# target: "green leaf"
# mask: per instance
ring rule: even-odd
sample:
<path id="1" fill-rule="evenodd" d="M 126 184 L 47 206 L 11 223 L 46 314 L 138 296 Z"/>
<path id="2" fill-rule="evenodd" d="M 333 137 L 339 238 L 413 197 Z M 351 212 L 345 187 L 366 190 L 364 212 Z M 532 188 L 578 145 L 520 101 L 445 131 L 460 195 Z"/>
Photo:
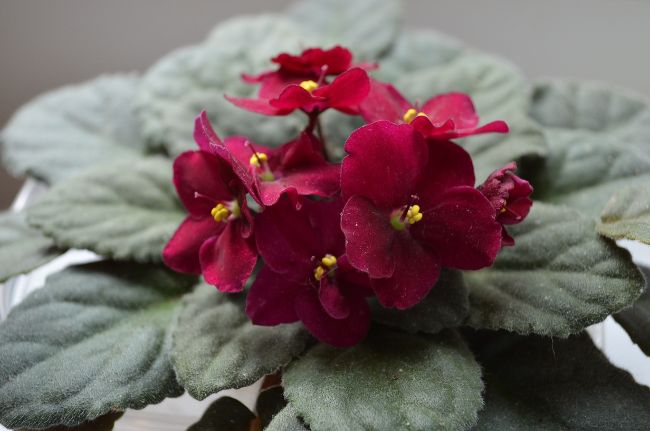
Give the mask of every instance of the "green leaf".
<path id="1" fill-rule="evenodd" d="M 12 276 L 27 272 L 40 266 L 55 258 L 60 254 L 56 249 L 52 240 L 44 236 L 38 231 L 28 226 L 26 222 L 24 213 L 5 212 L 0 214 L 0 282 L 4 281 Z"/>
<path id="2" fill-rule="evenodd" d="M 84 422 L 79 425 L 70 427 L 66 426 L 56 426 L 38 430 L 39 431 L 109 431 L 113 430 L 116 421 L 122 417 L 124 413 L 122 412 L 111 412 L 89 421 Z M 38 431 L 33 429 L 22 428 L 18 431 Z"/>
<path id="3" fill-rule="evenodd" d="M 483 387 L 480 368 L 457 333 L 446 331 L 435 336 L 407 334 L 386 328 L 374 328 L 364 342 L 350 349 L 341 350 L 320 344 L 291 364 L 283 377 L 286 398 L 313 430 L 460 430 L 474 424 L 482 404 L 481 393 Z"/>
<path id="4" fill-rule="evenodd" d="M 5 166 L 16 174 L 28 174 L 49 183 L 70 177 L 92 166 L 109 161 L 129 160 L 145 150 L 135 115 L 133 102 L 140 78 L 134 75 L 107 75 L 78 85 L 66 87 L 41 95 L 21 108 L 8 123 L 1 136 L 4 152 Z"/>
<path id="5" fill-rule="evenodd" d="M 546 154 L 546 146 L 541 131 L 528 115 L 530 104 L 530 88 L 520 71 L 504 60 L 464 47 L 459 43 L 433 32 L 423 31 L 415 33 L 406 33 L 385 60 L 388 70 L 385 76 L 390 77 L 400 91 L 410 100 L 423 102 L 435 95 L 448 92 L 461 92 L 469 94 L 473 99 L 482 124 L 496 120 L 506 120 L 511 130 L 507 135 L 493 134 L 471 137 L 459 141 L 472 154 L 475 164 L 477 181 L 481 182 L 493 171 L 512 161 L 525 157 L 540 158 Z"/>
<path id="6" fill-rule="evenodd" d="M 274 67 L 269 60 L 280 52 L 299 52 L 303 46 L 311 46 L 311 40 L 302 34 L 302 30 L 296 23 L 275 15 L 261 15 L 253 17 L 240 17 L 229 20 L 218 26 L 203 44 L 178 50 L 163 58 L 144 75 L 137 98 L 138 112 L 146 138 L 153 147 L 163 146 L 173 156 L 183 151 L 196 148 L 193 138 L 194 119 L 202 110 L 206 110 L 217 132 L 223 137 L 231 135 L 244 135 L 261 145 L 279 145 L 291 139 L 306 125 L 306 117 L 300 113 L 284 117 L 270 117 L 251 113 L 234 106 L 224 98 L 224 94 L 243 97 L 254 97 L 259 87 L 241 81 L 241 73 L 255 74 Z"/>
<path id="7" fill-rule="evenodd" d="M 45 287 L 31 294 L 9 314 L 8 318 L 0 328 L 0 423 L 10 428 L 19 427 L 41 428 L 56 425 L 73 426 L 116 410 L 137 409 L 162 401 L 165 397 L 181 395 L 182 390 L 176 382 L 170 359 L 171 335 L 168 328 L 178 307 L 180 295 L 189 288 L 189 279 L 159 268 L 126 263 L 101 262 L 71 268 L 49 277 Z"/>
<path id="8" fill-rule="evenodd" d="M 462 273 L 452 270 L 443 270 L 441 277 L 425 299 L 413 307 L 406 310 L 400 310 L 384 308 L 375 299 L 370 303 L 374 320 L 383 324 L 400 328 L 411 333 L 422 332 L 435 334 L 445 328 L 454 328 L 462 326 L 469 310 L 468 291 L 464 283 Z"/>
<path id="9" fill-rule="evenodd" d="M 369 60 L 375 60 L 389 49 L 399 33 L 401 21 L 401 2 L 397 0 L 359 0 L 352 2 L 344 0 L 304 0 L 299 2 L 289 10 L 289 16 L 304 27 L 304 31 L 311 34 L 318 40 L 321 46 L 328 47 L 337 44 L 350 48 L 358 59 Z"/>
<path id="10" fill-rule="evenodd" d="M 515 246 L 502 250 L 493 267 L 479 271 L 463 273 L 470 292 L 470 312 L 468 323 L 475 328 L 504 329 L 524 334 L 533 333 L 564 337 L 577 332 L 632 303 L 640 294 L 644 285 L 643 278 L 626 250 L 616 247 L 615 243 L 599 236 L 594 230 L 594 222 L 573 209 L 536 202 L 524 223 L 509 228 L 516 242 Z"/>
<path id="11" fill-rule="evenodd" d="M 532 336 L 524 337 L 502 333 L 485 333 L 480 336 L 476 347 L 479 360 L 483 366 L 487 385 L 485 409 L 479 414 L 479 423 L 473 430 L 500 431 L 540 430 L 548 431 L 627 430 L 643 430 L 650 422 L 650 389 L 636 383 L 630 374 L 611 365 L 601 352 L 597 350 L 586 333 L 563 340 Z"/>
<path id="12" fill-rule="evenodd" d="M 634 343 L 636 343 L 646 355 L 650 356 L 650 292 L 646 283 L 646 288 L 640 297 L 632 306 L 621 311 L 613 316 L 618 323 L 624 328 Z M 646 280 L 650 279 L 650 269 L 646 268 L 642 268 Z"/>
<path id="13" fill-rule="evenodd" d="M 309 431 L 307 429 L 298 417 L 296 411 L 291 405 L 288 405 L 280 411 L 277 415 L 275 415 L 270 423 L 264 430 L 267 431 Z"/>
<path id="14" fill-rule="evenodd" d="M 597 229 L 599 233 L 613 239 L 627 239 L 640 241 L 650 245 L 650 187 L 646 185 L 636 185 L 623 188 L 616 192 L 606 205 L 601 214 L 601 222 L 597 224 Z"/>
<path id="15" fill-rule="evenodd" d="M 236 399 L 229 397 L 221 397 L 210 405 L 198 422 L 189 427 L 187 431 L 251 431 L 251 422 L 257 418 L 249 409 Z"/>
<path id="16" fill-rule="evenodd" d="M 61 247 L 89 249 L 101 255 L 121 260 L 130 259 L 143 262 L 160 260 L 162 248 L 183 219 L 184 213 L 178 201 L 173 187 L 171 161 L 158 157 L 152 157 L 107 165 L 54 186 L 49 193 L 28 209 L 28 221 L 53 238 Z"/>
<path id="17" fill-rule="evenodd" d="M 549 147 L 549 158 L 534 180 L 537 199 L 569 205 L 595 217 L 599 216 L 604 204 L 622 187 L 648 183 L 650 179 L 650 111 L 646 102 L 637 97 L 601 84 L 554 81 L 536 85 L 531 114 L 543 126 Z"/>
<path id="18" fill-rule="evenodd" d="M 304 350 L 308 335 L 300 324 L 267 327 L 253 325 L 244 312 L 245 298 L 242 294 L 220 294 L 214 287 L 201 284 L 195 292 L 185 298 L 173 337 L 173 362 L 180 382 L 194 398 L 203 399 L 209 395 L 224 389 L 238 388 L 250 385 L 262 377 L 279 369 Z"/>

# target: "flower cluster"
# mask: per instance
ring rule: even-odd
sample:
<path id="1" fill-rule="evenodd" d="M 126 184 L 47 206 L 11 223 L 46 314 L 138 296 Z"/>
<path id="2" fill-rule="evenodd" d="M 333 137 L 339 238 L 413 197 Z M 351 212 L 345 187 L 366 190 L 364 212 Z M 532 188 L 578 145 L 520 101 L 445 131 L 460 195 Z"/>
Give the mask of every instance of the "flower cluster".
<path id="1" fill-rule="evenodd" d="M 239 135 L 222 140 L 214 131 L 204 111 L 196 119 L 194 138 L 200 150 L 182 153 L 174 162 L 174 184 L 189 214 L 164 249 L 164 262 L 179 272 L 200 274 L 222 292 L 241 292 L 260 258 L 264 262 L 248 291 L 246 312 L 254 324 L 271 325 L 301 321 L 318 340 L 340 347 L 355 345 L 365 336 L 371 323 L 368 298 L 374 295 L 382 306 L 406 309 L 420 302 L 435 284 L 442 267 L 473 270 L 491 266 L 501 248 L 515 243 L 504 227 L 524 220 L 531 206 L 531 184 L 515 175 L 516 163 L 510 163 L 492 174 L 476 188 L 471 155 L 450 139 L 491 132 L 507 133 L 507 125 L 500 120 L 481 126 L 470 97 L 459 93 L 436 95 L 421 106 L 408 102 L 392 85 L 372 79 L 367 73 L 376 65 L 354 65 L 350 51 L 339 46 L 330 49 L 310 48 L 296 56 L 284 53 L 272 59 L 278 68 L 256 76 L 242 75 L 245 82 L 261 85 L 257 99 L 227 98 L 241 108 L 267 115 L 284 115 L 299 109 L 309 117 L 306 128 L 293 140 L 277 148 L 267 148 Z M 318 125 L 319 114 L 330 108 L 366 119 L 367 124 L 353 132 L 345 143 L 346 156 L 340 165 L 326 160 Z"/>

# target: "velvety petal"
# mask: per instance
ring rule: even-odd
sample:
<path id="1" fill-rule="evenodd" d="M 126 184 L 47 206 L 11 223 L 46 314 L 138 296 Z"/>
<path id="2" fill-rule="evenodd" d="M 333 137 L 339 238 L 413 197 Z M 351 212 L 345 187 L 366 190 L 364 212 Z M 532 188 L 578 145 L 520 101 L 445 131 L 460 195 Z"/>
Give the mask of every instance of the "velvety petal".
<path id="1" fill-rule="evenodd" d="M 370 81 L 366 71 L 360 68 L 353 68 L 336 77 L 331 84 L 315 89 L 312 94 L 316 97 L 325 97 L 330 107 L 351 114 L 356 114 L 359 110 L 359 106 L 367 96 L 370 90 Z"/>
<path id="2" fill-rule="evenodd" d="M 478 125 L 479 119 L 471 99 L 467 94 L 461 93 L 448 93 L 438 95 L 430 99 L 421 107 L 420 111 L 426 114 L 432 122 L 434 126 L 439 127 L 449 120 L 452 120 L 457 129 L 473 129 Z"/>
<path id="3" fill-rule="evenodd" d="M 416 241 L 406 232 L 402 231 L 393 244 L 392 253 L 395 257 L 395 267 L 393 275 L 389 278 L 371 278 L 371 286 L 375 292 L 380 303 L 386 307 L 394 307 L 400 309 L 410 308 L 420 302 L 428 293 L 438 279 L 440 271 L 440 261 L 436 254 L 425 248 Z"/>
<path id="4" fill-rule="evenodd" d="M 207 283 L 214 285 L 222 292 L 238 292 L 242 290 L 256 263 L 257 254 L 252 240 L 243 237 L 241 232 L 242 228 L 242 221 L 229 221 L 221 234 L 208 240 L 201 246 L 199 254 L 201 263 L 202 273 Z"/>
<path id="5" fill-rule="evenodd" d="M 318 256 L 322 257 L 326 254 L 331 254 L 335 256 L 339 256 L 343 254 L 345 250 L 345 239 L 340 225 L 341 215 L 343 208 L 343 201 L 339 198 L 330 201 L 320 200 L 321 201 L 305 200 L 303 205 L 310 223 L 319 238 L 319 245 Z"/>
<path id="6" fill-rule="evenodd" d="M 294 169 L 299 169 L 307 166 L 322 165 L 328 164 L 322 153 L 322 145 L 318 139 L 312 134 L 307 132 L 301 132 L 301 134 L 294 140 L 283 145 L 272 151 L 269 160 L 272 171 L 279 170 L 288 172 Z"/>
<path id="7" fill-rule="evenodd" d="M 509 128 L 506 122 L 501 120 L 497 120 L 486 124 L 480 127 L 472 129 L 467 129 L 457 128 L 455 133 L 452 137 L 456 138 L 460 138 L 473 135 L 489 133 L 500 133 L 504 134 L 509 132 Z"/>
<path id="8" fill-rule="evenodd" d="M 306 290 L 296 297 L 295 304 L 296 313 L 310 332 L 319 340 L 335 347 L 345 348 L 355 345 L 361 341 L 366 335 L 370 326 L 370 313 L 369 308 L 364 298 L 356 297 L 350 297 L 350 313 L 345 319 L 334 319 L 324 309 L 315 290 Z"/>
<path id="9" fill-rule="evenodd" d="M 359 270 L 368 273 L 371 277 L 380 278 L 392 276 L 395 269 L 395 258 L 392 253 L 394 241 L 398 232 L 391 226 L 388 213 L 376 208 L 369 200 L 357 195 L 349 199 L 345 205 L 341 218 L 341 228 L 346 238 L 346 254 L 350 264 Z"/>
<path id="10" fill-rule="evenodd" d="M 344 295 L 357 295 L 366 297 L 373 296 L 374 293 L 370 286 L 370 279 L 367 274 L 353 267 L 350 263 L 347 255 L 343 255 L 337 258 L 337 264 L 336 277 L 339 288 L 342 289 Z"/>
<path id="11" fill-rule="evenodd" d="M 286 175 L 273 181 L 260 181 L 258 185 L 260 198 L 263 205 L 268 206 L 274 205 L 279 199 L 283 193 L 293 195 L 292 200 L 297 203 L 297 196 L 303 196 L 312 195 L 326 197 L 332 196 L 339 192 L 340 176 L 340 169 L 338 165 L 325 165 L 323 166 L 309 167 L 287 173 Z"/>
<path id="12" fill-rule="evenodd" d="M 323 308 L 332 318 L 339 319 L 347 318 L 350 314 L 351 308 L 349 301 L 343 294 L 339 288 L 335 280 L 330 279 L 330 277 L 325 276 L 320 280 L 320 284 L 318 294 L 319 299 Z"/>
<path id="13" fill-rule="evenodd" d="M 502 227 L 502 247 L 509 246 L 514 246 L 515 242 L 511 235 L 508 233 L 505 227 Z"/>
<path id="14" fill-rule="evenodd" d="M 307 200 L 299 211 L 287 197 L 279 200 L 275 205 L 266 208 L 256 219 L 256 239 L 257 249 L 267 265 L 277 272 L 299 274 L 305 279 L 309 277 L 315 266 L 311 256 L 321 258 L 321 234 L 313 225 L 310 216 L 314 206 Z"/>
<path id="15" fill-rule="evenodd" d="M 269 104 L 279 111 L 278 113 L 273 115 L 282 115 L 290 113 L 297 109 L 303 109 L 309 112 L 316 106 L 325 102 L 325 99 L 321 97 L 316 97 L 311 93 L 298 85 L 289 85 L 283 90 L 277 98 L 269 100 Z"/>
<path id="16" fill-rule="evenodd" d="M 429 117 L 422 115 L 418 115 L 410 123 L 415 129 L 430 140 L 433 139 L 441 140 L 450 139 L 456 136 L 456 127 L 454 123 L 451 119 L 439 125 L 434 125 Z"/>
<path id="17" fill-rule="evenodd" d="M 224 228 L 226 224 L 216 222 L 213 218 L 209 217 L 201 218 L 195 218 L 190 216 L 185 219 L 175 232 L 172 237 L 166 245 L 162 253 L 163 261 L 167 266 L 175 271 L 183 273 L 201 274 L 201 267 L 199 257 L 199 251 L 201 246 L 205 241 L 214 236 L 219 235 Z"/>
<path id="18" fill-rule="evenodd" d="M 436 200 L 438 196 L 450 188 L 458 186 L 474 186 L 475 179 L 473 162 L 470 155 L 460 146 L 450 141 L 435 141 L 428 144 L 429 153 L 428 162 L 423 171 L 420 179 L 415 189 L 415 193 L 420 199 L 421 206 L 425 206 Z"/>
<path id="19" fill-rule="evenodd" d="M 225 139 L 224 146 L 230 153 L 235 160 L 243 167 L 248 167 L 250 164 L 250 160 L 254 153 L 254 152 L 268 154 L 270 149 L 252 142 L 246 136 L 232 136 Z"/>
<path id="20" fill-rule="evenodd" d="M 279 64 L 282 70 L 297 74 L 313 73 L 318 74 L 322 72 L 322 66 L 326 66 L 326 74 L 331 75 L 342 73 L 350 67 L 352 60 L 352 53 L 347 49 L 340 46 L 336 46 L 326 50 L 319 48 L 309 48 L 305 50 L 297 56 L 286 53 L 282 53 L 272 59 L 273 62 Z"/>
<path id="21" fill-rule="evenodd" d="M 345 149 L 349 154 L 343 161 L 341 178 L 342 192 L 345 199 L 355 195 L 364 196 L 380 208 L 394 209 L 406 204 L 407 200 L 413 192 L 420 173 L 428 160 L 428 149 L 423 137 L 407 124 L 399 125 L 386 121 L 379 121 L 360 128 L 353 132 L 345 143 Z"/>
<path id="22" fill-rule="evenodd" d="M 370 123 L 381 120 L 386 120 L 394 122 L 401 122 L 405 113 L 412 107 L 411 103 L 406 99 L 399 92 L 392 84 L 385 83 L 372 79 L 370 81 L 370 90 L 368 95 L 360 105 L 360 113 L 366 122 Z"/>
<path id="23" fill-rule="evenodd" d="M 200 149 L 207 152 L 214 152 L 215 147 L 219 146 L 223 146 L 223 143 L 212 127 L 207 115 L 206 111 L 202 111 L 199 116 L 196 117 L 195 121 L 194 134 L 193 134 L 195 141 Z"/>
<path id="24" fill-rule="evenodd" d="M 246 313 L 254 324 L 258 325 L 271 326 L 286 323 L 291 323 L 299 320 L 294 307 L 294 298 L 303 290 L 309 287 L 287 278 L 285 274 L 280 274 L 273 271 L 268 267 L 264 265 L 257 275 L 247 295 L 246 302 Z"/>
<path id="25" fill-rule="evenodd" d="M 187 151 L 178 156 L 175 160 L 173 166 L 173 179 L 179 198 L 187 210 L 193 215 L 199 217 L 209 216 L 212 208 L 219 202 L 234 200 L 233 191 L 229 186 L 236 178 L 229 164 L 216 155 L 202 151 Z"/>
<path id="26" fill-rule="evenodd" d="M 230 102 L 241 109 L 260 114 L 273 116 L 278 115 L 287 115 L 293 111 L 293 109 L 287 110 L 288 109 L 283 109 L 273 106 L 269 103 L 269 99 L 242 98 L 225 95 L 224 97 Z"/>
<path id="27" fill-rule="evenodd" d="M 253 76 L 245 74 L 242 75 L 242 79 L 249 84 L 260 84 L 258 95 L 258 99 L 271 99 L 277 97 L 286 86 L 293 84 L 298 84 L 305 79 L 310 79 L 303 76 L 298 76 L 285 73 L 281 71 L 269 71 L 256 76 Z"/>
<path id="28" fill-rule="evenodd" d="M 437 204 L 424 210 L 422 220 L 410 227 L 410 231 L 414 237 L 426 244 L 439 255 L 443 266 L 466 270 L 478 269 L 492 265 L 501 246 L 501 225 L 496 221 L 493 207 L 481 192 L 471 187 L 465 186 L 460 186 L 447 190 L 444 194 L 440 195 Z"/>
<path id="29" fill-rule="evenodd" d="M 533 203 L 531 199 L 527 197 L 523 197 L 508 202 L 506 209 L 497 215 L 497 221 L 503 224 L 509 225 L 510 224 L 516 224 L 521 222 L 525 219 L 529 212 Z"/>

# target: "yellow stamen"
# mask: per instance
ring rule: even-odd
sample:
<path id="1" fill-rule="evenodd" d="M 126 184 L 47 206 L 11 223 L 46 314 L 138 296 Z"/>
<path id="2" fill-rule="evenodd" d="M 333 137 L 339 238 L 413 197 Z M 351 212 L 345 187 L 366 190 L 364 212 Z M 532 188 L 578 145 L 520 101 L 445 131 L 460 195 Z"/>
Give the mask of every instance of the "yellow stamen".
<path id="1" fill-rule="evenodd" d="M 211 214 L 212 216 L 216 222 L 226 222 L 231 213 L 223 204 L 219 203 L 213 209 L 212 207 Z"/>
<path id="2" fill-rule="evenodd" d="M 406 123 L 411 123 L 416 117 L 421 116 L 426 116 L 426 114 L 422 112 L 418 112 L 415 108 L 410 108 L 404 113 L 403 117 L 403 121 Z"/>
<path id="3" fill-rule="evenodd" d="M 325 274 L 326 273 L 326 269 L 319 265 L 314 271 L 314 278 L 318 281 L 320 281 Z"/>
<path id="4" fill-rule="evenodd" d="M 336 257 L 330 254 L 326 254 L 321 260 L 322 264 L 329 268 L 334 267 L 332 266 L 336 265 L 337 261 Z"/>
<path id="5" fill-rule="evenodd" d="M 300 83 L 299 86 L 307 91 L 311 93 L 311 92 L 317 88 L 318 88 L 318 84 L 315 81 L 311 80 L 305 80 Z"/>
<path id="6" fill-rule="evenodd" d="M 265 163 L 268 159 L 267 155 L 265 153 L 261 153 L 255 152 L 251 157 L 249 161 L 250 165 L 257 167 L 261 167 L 261 163 Z"/>
<path id="7" fill-rule="evenodd" d="M 501 208 L 500 212 L 501 214 L 506 212 L 507 210 L 506 206 L 505 205 Z"/>
<path id="8" fill-rule="evenodd" d="M 419 205 L 415 204 L 415 205 L 410 206 L 407 211 L 406 218 L 409 224 L 413 224 L 422 220 L 423 216 L 424 215 L 420 212 L 420 208 L 421 209 Z"/>

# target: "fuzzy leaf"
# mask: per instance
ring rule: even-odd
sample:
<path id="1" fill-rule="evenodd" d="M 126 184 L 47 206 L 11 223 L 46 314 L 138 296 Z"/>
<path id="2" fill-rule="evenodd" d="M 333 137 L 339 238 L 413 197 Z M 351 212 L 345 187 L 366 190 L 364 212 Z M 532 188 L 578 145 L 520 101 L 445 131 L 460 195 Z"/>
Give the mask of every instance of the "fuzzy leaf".
<path id="1" fill-rule="evenodd" d="M 12 276 L 27 272 L 40 266 L 57 257 L 59 253 L 54 246 L 53 241 L 27 225 L 24 213 L 6 212 L 0 214 L 0 283 Z"/>
<path id="2" fill-rule="evenodd" d="M 274 416 L 272 420 L 265 429 L 265 431 L 309 431 L 299 419 L 295 410 L 290 404 L 285 407 L 278 414 Z"/>
<path id="3" fill-rule="evenodd" d="M 251 422 L 257 419 L 249 409 L 236 399 L 226 396 L 218 399 L 211 404 L 206 410 L 199 421 L 190 426 L 187 431 L 250 431 L 255 428 L 251 428 Z"/>
<path id="4" fill-rule="evenodd" d="M 634 96 L 601 84 L 554 81 L 538 84 L 534 93 L 531 115 L 543 126 L 549 147 L 549 157 L 546 163 L 533 179 L 538 199 L 569 205 L 595 217 L 599 216 L 603 207 L 615 192 L 626 186 L 647 184 L 650 179 L 650 110 L 646 102 Z"/>
<path id="5" fill-rule="evenodd" d="M 181 222 L 184 216 L 173 187 L 171 161 L 156 156 L 108 165 L 56 185 L 41 199 L 28 209 L 28 221 L 53 237 L 57 245 L 91 250 L 101 255 L 121 260 L 130 259 L 143 262 L 160 260 L 161 252 L 166 242 Z"/>
<path id="6" fill-rule="evenodd" d="M 3 145 L 5 166 L 16 174 L 28 174 L 49 183 L 70 177 L 92 166 L 109 161 L 129 160 L 145 150 L 135 115 L 133 102 L 140 78 L 134 75 L 108 75 L 80 84 L 66 87 L 41 95 L 24 106 L 13 116 L 2 133 L 1 140 Z"/>
<path id="7" fill-rule="evenodd" d="M 493 171 L 512 161 L 525 157 L 540 158 L 546 154 L 546 146 L 541 131 L 528 115 L 530 104 L 530 88 L 520 71 L 504 60 L 475 51 L 457 42 L 433 32 L 422 31 L 415 33 L 406 33 L 385 60 L 389 69 L 386 76 L 394 76 L 394 84 L 410 100 L 424 102 L 436 94 L 450 92 L 462 92 L 471 95 L 482 124 L 496 120 L 506 120 L 511 130 L 507 135 L 493 134 L 470 137 L 459 141 L 472 154 L 475 164 L 477 181 L 481 182 Z M 416 51 L 410 51 L 411 44 Z"/>
<path id="8" fill-rule="evenodd" d="M 289 16 L 304 27 L 304 31 L 312 34 L 322 46 L 327 47 L 337 44 L 350 48 L 359 59 L 368 60 L 375 60 L 382 54 L 386 52 L 397 37 L 401 21 L 401 3 L 397 0 L 359 0 L 352 2 L 344 0 L 304 0 L 299 2 L 289 10 Z"/>
<path id="9" fill-rule="evenodd" d="M 502 333 L 484 333 L 480 337 L 476 347 L 479 360 L 483 366 L 487 385 L 485 409 L 479 414 L 479 423 L 473 430 L 500 431 L 540 430 L 548 431 L 627 430 L 645 430 L 650 420 L 650 389 L 636 383 L 630 374 L 611 365 L 601 352 L 597 350 L 586 333 L 564 340 L 552 339 L 535 336 L 524 337 Z"/>
<path id="10" fill-rule="evenodd" d="M 241 81 L 241 73 L 255 74 L 275 67 L 269 60 L 282 51 L 300 52 L 302 46 L 310 46 L 310 40 L 303 35 L 300 27 L 291 21 L 275 15 L 261 15 L 253 17 L 239 17 L 229 20 L 218 26 L 204 43 L 176 51 L 163 58 L 145 74 L 137 98 L 138 112 L 143 128 L 143 132 L 152 147 L 164 147 L 172 156 L 196 147 L 192 135 L 195 118 L 202 110 L 206 110 L 216 129 L 222 136 L 243 135 L 262 145 L 278 145 L 288 141 L 306 125 L 305 116 L 299 113 L 285 117 L 268 117 L 245 111 L 233 105 L 224 98 L 224 94 L 242 97 L 255 97 L 258 87 Z"/>
<path id="11" fill-rule="evenodd" d="M 170 359 L 171 334 L 168 328 L 179 303 L 180 295 L 189 288 L 189 280 L 159 268 L 126 263 L 100 262 L 71 268 L 49 277 L 45 287 L 31 294 L 9 314 L 8 318 L 0 328 L 0 423 L 10 428 L 19 427 L 41 428 L 59 424 L 73 426 L 115 410 L 139 409 L 168 397 L 180 395 L 183 391 L 176 382 Z"/>
<path id="12" fill-rule="evenodd" d="M 456 328 L 463 324 L 469 310 L 468 291 L 464 283 L 462 273 L 451 270 L 443 270 L 440 278 L 426 298 L 413 307 L 406 310 L 399 310 L 382 307 L 375 299 L 371 303 L 374 320 L 383 324 L 400 328 L 410 333 L 421 332 L 434 334 L 445 328 Z"/>
<path id="13" fill-rule="evenodd" d="M 194 398 L 203 399 L 209 395 L 224 389 L 238 388 L 250 385 L 265 375 L 273 372 L 285 365 L 295 356 L 304 350 L 308 336 L 300 324 L 269 327 L 253 325 L 244 312 L 244 295 L 219 293 L 214 287 L 202 284 L 197 287 L 196 291 L 184 299 L 183 305 L 173 337 L 173 362 L 180 382 Z"/>
<path id="14" fill-rule="evenodd" d="M 79 425 L 70 427 L 61 425 L 38 430 L 22 428 L 18 431 L 109 431 L 113 430 L 116 421 L 122 417 L 124 413 L 122 412 L 111 412 L 89 421 L 84 422 Z"/>
<path id="15" fill-rule="evenodd" d="M 458 334 L 448 331 L 435 335 L 412 335 L 386 328 L 374 328 L 365 341 L 350 349 L 341 350 L 320 344 L 291 364 L 283 377 L 286 398 L 312 429 L 319 430 L 462 430 L 474 424 L 482 404 L 481 393 L 483 387 L 480 368 Z"/>
<path id="16" fill-rule="evenodd" d="M 648 290 L 646 282 L 646 289 L 637 301 L 631 306 L 614 315 L 615 320 L 623 327 L 630 337 L 641 349 L 646 355 L 650 356 L 650 290 Z M 650 280 L 650 269 L 646 268 L 642 268 L 646 280 Z"/>
<path id="17" fill-rule="evenodd" d="M 620 189 L 608 202 L 601 214 L 601 222 L 597 224 L 597 229 L 599 233 L 613 239 L 627 239 L 640 241 L 650 245 L 650 188 L 646 185 L 637 185 Z"/>
<path id="18" fill-rule="evenodd" d="M 577 332 L 632 303 L 640 294 L 644 285 L 643 278 L 627 251 L 616 246 L 614 242 L 600 237 L 594 230 L 594 222 L 573 209 L 536 202 L 524 223 L 508 228 L 517 242 L 514 247 L 503 249 L 492 268 L 463 274 L 470 291 L 470 312 L 468 323 L 475 328 L 504 329 L 524 334 L 533 333 L 564 337 Z"/>

